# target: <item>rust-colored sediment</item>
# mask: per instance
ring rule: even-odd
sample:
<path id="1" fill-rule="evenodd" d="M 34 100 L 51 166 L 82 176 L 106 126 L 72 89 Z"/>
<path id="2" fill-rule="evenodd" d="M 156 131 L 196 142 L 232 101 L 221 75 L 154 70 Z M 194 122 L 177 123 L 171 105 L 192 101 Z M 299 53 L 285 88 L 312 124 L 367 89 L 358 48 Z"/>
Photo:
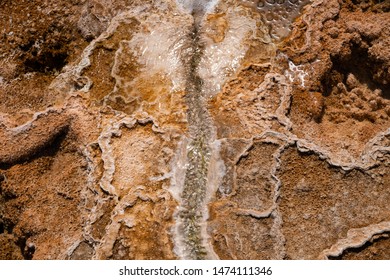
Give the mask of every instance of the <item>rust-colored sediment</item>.
<path id="1" fill-rule="evenodd" d="M 181 64 L 192 50 L 181 38 L 190 31 L 194 19 L 173 1 L 148 1 L 63 0 L 50 3 L 39 1 L 0 1 L 0 25 L 3 29 L 0 44 L 0 259 L 177 259 L 182 257 L 174 230 L 176 223 L 175 212 L 180 204 L 186 153 L 182 148 L 189 133 L 187 92 Z M 208 57 L 199 62 L 200 76 L 211 89 L 204 106 L 216 135 L 211 146 L 216 154 L 208 170 L 218 170 L 218 176 L 207 175 L 216 193 L 206 193 L 209 204 L 201 207 L 209 214 L 201 235 L 209 254 L 222 259 L 389 259 L 390 139 L 390 5 L 388 1 L 314 1 L 304 7 L 284 33 L 284 20 L 278 21 L 277 29 L 271 30 L 266 13 L 287 11 L 288 6 L 273 0 L 261 9 L 232 0 L 219 3 L 204 19 L 199 31 Z M 223 77 L 215 76 L 206 71 L 210 62 Z M 233 26 L 245 17 L 247 25 Z M 222 64 L 230 59 L 238 64 Z M 216 58 L 219 64 L 206 59 Z"/>

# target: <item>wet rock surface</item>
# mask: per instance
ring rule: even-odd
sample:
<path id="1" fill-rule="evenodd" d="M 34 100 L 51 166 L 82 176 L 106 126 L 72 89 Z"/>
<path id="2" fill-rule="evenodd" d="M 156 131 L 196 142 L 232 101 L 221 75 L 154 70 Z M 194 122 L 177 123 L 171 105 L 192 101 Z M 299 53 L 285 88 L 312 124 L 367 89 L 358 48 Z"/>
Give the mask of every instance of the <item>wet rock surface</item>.
<path id="1" fill-rule="evenodd" d="M 188 1 L 129 1 L 81 0 L 77 1 L 1 1 L 0 6 L 0 218 L 0 259 L 389 259 L 390 214 L 388 207 L 390 192 L 390 1 Z"/>

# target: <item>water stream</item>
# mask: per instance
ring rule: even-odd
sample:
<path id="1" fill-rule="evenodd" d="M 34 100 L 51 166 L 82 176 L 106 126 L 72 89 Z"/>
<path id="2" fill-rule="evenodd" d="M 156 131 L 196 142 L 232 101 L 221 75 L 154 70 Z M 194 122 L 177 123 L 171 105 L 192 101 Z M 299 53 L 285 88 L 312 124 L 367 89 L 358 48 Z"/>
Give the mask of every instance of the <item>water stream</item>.
<path id="1" fill-rule="evenodd" d="M 189 127 L 189 141 L 187 147 L 187 166 L 185 174 L 184 184 L 182 188 L 180 209 L 177 214 L 179 229 L 185 254 L 183 257 L 187 259 L 200 259 L 209 258 L 210 254 L 206 248 L 205 241 L 202 237 L 202 224 L 204 224 L 204 214 L 206 193 L 208 188 L 208 176 L 210 161 L 212 153 L 211 143 L 215 140 L 215 132 L 207 109 L 205 92 L 203 89 L 204 83 L 199 74 L 199 66 L 204 50 L 204 46 L 200 37 L 201 29 L 201 23 L 205 13 L 207 1 L 203 3 L 194 1 L 192 6 L 190 6 L 194 21 L 192 29 L 188 37 L 191 51 L 189 55 L 182 57 L 183 65 L 185 65 L 186 86 L 186 94 L 185 98 L 188 109 L 187 116 Z"/>

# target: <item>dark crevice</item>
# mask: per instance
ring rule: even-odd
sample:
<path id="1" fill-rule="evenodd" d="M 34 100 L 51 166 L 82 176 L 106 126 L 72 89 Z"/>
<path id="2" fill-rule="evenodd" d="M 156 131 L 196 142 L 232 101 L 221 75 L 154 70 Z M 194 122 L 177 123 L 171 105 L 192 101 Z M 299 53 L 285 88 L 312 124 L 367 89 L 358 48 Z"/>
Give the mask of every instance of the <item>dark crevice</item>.
<path id="1" fill-rule="evenodd" d="M 32 259 L 35 252 L 35 247 L 36 246 L 27 244 L 27 239 L 31 236 L 24 236 L 20 238 L 19 238 L 16 244 L 20 249 L 21 251 L 21 253 L 25 260 L 30 260 Z"/>
<path id="2" fill-rule="evenodd" d="M 0 234 L 3 234 L 5 231 L 4 224 L 2 219 L 0 216 Z"/>
<path id="3" fill-rule="evenodd" d="M 4 191 L 1 188 L 0 190 L 0 194 L 5 201 L 11 200 L 17 198 L 17 197 L 13 192 L 8 190 Z"/>
<path id="4" fill-rule="evenodd" d="M 26 52 L 31 49 L 31 48 L 34 44 L 34 42 L 35 41 L 31 40 L 26 43 L 20 46 L 20 48 L 21 50 Z"/>
<path id="5" fill-rule="evenodd" d="M 390 2 L 387 0 L 349 0 L 345 1 L 346 0 L 339 2 L 346 7 L 351 11 L 361 10 L 365 12 L 365 11 L 382 12 L 386 12 L 390 11 Z"/>
<path id="6" fill-rule="evenodd" d="M 25 72 L 37 72 L 44 73 L 54 71 L 59 71 L 66 65 L 68 56 L 66 52 L 53 49 L 39 54 L 32 52 L 32 57 L 27 59 L 24 63 L 25 68 Z"/>
<path id="7" fill-rule="evenodd" d="M 324 96 L 329 96 L 335 89 L 339 83 L 343 83 L 345 85 L 349 74 L 353 74 L 361 84 L 366 84 L 368 88 L 372 91 L 377 89 L 381 90 L 383 98 L 390 99 L 390 87 L 382 82 L 387 79 L 377 71 L 383 66 L 379 61 L 374 60 L 369 57 L 368 50 L 357 45 L 353 44 L 351 48 L 351 54 L 347 56 L 336 56 L 331 58 L 333 68 L 329 71 L 328 71 L 322 80 L 322 84 Z M 384 74 L 387 71 L 383 71 Z"/>
<path id="8" fill-rule="evenodd" d="M 68 57 L 71 50 L 69 48 L 70 39 L 67 35 L 73 31 L 64 28 L 54 23 L 40 36 L 29 37 L 28 41 L 18 46 L 23 53 L 20 56 L 22 63 L 22 71 L 26 73 L 30 72 L 49 73 L 53 71 L 60 71 L 67 63 Z"/>
<path id="9" fill-rule="evenodd" d="M 12 233 L 15 226 L 15 223 L 11 222 L 12 221 L 8 219 L 3 217 L 0 217 L 1 220 L 2 218 L 3 233 L 13 234 Z"/>
<path id="10" fill-rule="evenodd" d="M 47 145 L 41 147 L 32 155 L 28 158 L 29 161 L 42 157 L 54 157 L 60 149 L 61 145 L 65 139 L 68 134 L 69 130 L 69 126 L 67 126 L 54 137 L 51 141 L 47 143 Z"/>
<path id="11" fill-rule="evenodd" d="M 35 246 L 30 246 L 32 247 L 27 246 L 24 251 L 23 254 L 24 258 L 27 260 L 32 260 L 33 258 L 33 256 L 35 252 Z"/>
<path id="12" fill-rule="evenodd" d="M 51 157 L 55 156 L 60 149 L 62 143 L 68 134 L 69 130 L 69 126 L 64 126 L 55 134 L 47 141 L 37 146 L 30 150 L 26 151 L 16 158 L 11 161 L 7 162 L 0 162 L 0 169 L 6 170 L 10 168 L 15 165 L 33 161 L 34 160 L 41 157 Z"/>
<path id="13" fill-rule="evenodd" d="M 5 188 L 4 190 L 5 179 L 4 175 L 0 173 L 0 184 L 0 234 L 7 233 L 12 233 L 15 224 L 13 223 L 8 219 L 4 217 L 4 206 L 6 202 L 15 198 L 17 196 Z"/>

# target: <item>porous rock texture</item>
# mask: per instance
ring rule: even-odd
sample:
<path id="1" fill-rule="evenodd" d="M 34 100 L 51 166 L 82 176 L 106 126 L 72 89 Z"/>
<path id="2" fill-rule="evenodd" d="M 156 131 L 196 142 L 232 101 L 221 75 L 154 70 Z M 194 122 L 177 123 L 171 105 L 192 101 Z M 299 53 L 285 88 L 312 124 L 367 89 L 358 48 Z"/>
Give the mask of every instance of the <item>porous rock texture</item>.
<path id="1" fill-rule="evenodd" d="M 0 7 L 0 259 L 172 259 L 191 258 L 242 259 L 390 259 L 390 247 L 390 2 L 373 0 L 283 1 L 204 1 L 205 7 L 192 6 L 190 1 L 67 0 L 51 1 L 45 0 L 21 1 L 2 0 Z M 186 169 L 193 152 L 191 142 L 198 130 L 210 133 L 205 144 L 199 139 L 201 164 L 208 173 L 199 182 L 207 182 L 195 201 L 184 186 L 189 184 Z M 198 217 L 184 217 L 183 204 L 196 209 Z M 190 121 L 192 112 L 197 112 L 206 124 Z M 198 223 L 199 232 L 188 232 L 186 223 Z M 202 95 L 198 102 L 194 89 Z"/>

